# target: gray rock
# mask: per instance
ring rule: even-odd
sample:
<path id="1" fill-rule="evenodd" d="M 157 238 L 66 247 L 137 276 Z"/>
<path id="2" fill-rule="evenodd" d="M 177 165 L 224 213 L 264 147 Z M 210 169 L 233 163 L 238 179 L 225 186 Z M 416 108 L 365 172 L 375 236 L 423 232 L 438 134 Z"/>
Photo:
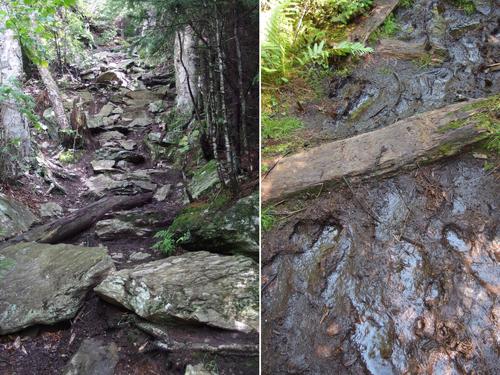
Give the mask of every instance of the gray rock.
<path id="1" fill-rule="evenodd" d="M 185 375 L 213 375 L 217 373 L 210 371 L 206 369 L 203 363 L 199 363 L 201 364 L 193 365 L 188 365 L 186 366 Z"/>
<path id="2" fill-rule="evenodd" d="M 0 240 L 7 238 L 9 238 L 28 230 L 37 220 L 37 219 L 29 209 L 23 205 L 13 200 L 2 194 L 0 194 Z"/>
<path id="3" fill-rule="evenodd" d="M 113 104 L 107 104 L 103 106 L 100 111 L 96 116 L 99 117 L 107 117 L 111 115 L 112 114 L 115 107 Z"/>
<path id="4" fill-rule="evenodd" d="M 240 200 L 227 210 L 216 210 L 208 208 L 202 208 L 197 211 L 191 209 L 181 214 L 181 218 L 174 221 L 172 228 L 178 238 L 178 244 L 187 250 L 196 251 L 201 248 L 213 252 L 229 254 L 241 254 L 258 258 L 259 254 L 259 197 L 257 193 Z"/>
<path id="5" fill-rule="evenodd" d="M 116 219 L 108 219 L 100 221 L 96 224 L 96 229 L 95 231 L 98 237 L 102 240 L 113 240 L 118 238 L 129 237 L 144 237 L 152 233 L 152 230 L 149 228 L 144 228 L 136 227 L 133 223 Z"/>
<path id="6" fill-rule="evenodd" d="M 64 244 L 55 245 L 31 243 L 20 243 L 0 250 L 0 335 L 15 332 L 36 324 L 51 324 L 70 319 L 76 315 L 89 289 L 99 283 L 107 272 L 114 269 L 113 263 L 107 252 L 106 248 L 94 248 L 82 247 Z"/>
<path id="7" fill-rule="evenodd" d="M 154 143 L 161 143 L 161 139 L 162 135 L 160 132 L 152 132 L 148 134 L 148 140 Z"/>
<path id="8" fill-rule="evenodd" d="M 189 185 L 189 190 L 193 198 L 196 199 L 207 193 L 217 186 L 218 186 L 220 182 L 217 170 L 217 166 L 216 161 L 212 160 L 196 171 Z"/>
<path id="9" fill-rule="evenodd" d="M 131 151 L 137 149 L 138 147 L 138 143 L 132 140 L 120 140 L 116 142 L 126 151 Z"/>
<path id="10" fill-rule="evenodd" d="M 96 151 L 97 160 L 112 160 L 116 161 L 125 160 L 132 163 L 141 163 L 145 161 L 144 156 L 139 153 L 132 150 L 123 149 L 118 147 L 105 147 L 107 148 L 102 148 Z M 124 144 L 129 148 L 133 148 L 134 144 L 126 141 L 118 141 L 121 142 L 125 142 Z"/>
<path id="11" fill-rule="evenodd" d="M 93 177 L 86 181 L 87 186 L 90 194 L 97 197 L 101 197 L 108 193 L 127 195 L 131 195 L 143 192 L 152 191 L 156 190 L 157 185 L 151 182 L 150 176 L 142 176 L 137 173 L 126 173 L 124 174 L 118 174 L 110 176 L 102 174 L 95 177 Z"/>
<path id="12" fill-rule="evenodd" d="M 194 252 L 140 265 L 134 268 L 121 270 L 110 274 L 95 290 L 104 300 L 120 305 L 133 311 L 141 317 L 151 321 L 160 323 L 178 320 L 195 323 L 201 323 L 220 328 L 245 332 L 258 331 L 259 313 L 259 288 L 257 263 L 245 256 L 222 256 L 206 252 Z"/>
<path id="13" fill-rule="evenodd" d="M 112 112 L 112 114 L 119 115 L 123 114 L 124 112 L 124 110 L 120 107 L 115 107 Z"/>
<path id="14" fill-rule="evenodd" d="M 159 188 L 154 195 L 154 199 L 158 201 L 164 201 L 170 193 L 171 189 L 171 184 L 169 184 Z"/>
<path id="15" fill-rule="evenodd" d="M 113 140 L 121 140 L 125 138 L 125 136 L 121 133 L 117 131 L 107 131 L 109 132 L 104 132 L 99 136 L 99 140 L 102 142 L 107 142 Z"/>
<path id="16" fill-rule="evenodd" d="M 114 371 L 119 359 L 119 349 L 115 343 L 105 344 L 102 341 L 93 339 L 85 339 L 78 350 L 66 367 L 63 373 L 65 375 L 113 375 L 115 371 Z"/>
<path id="17" fill-rule="evenodd" d="M 140 117 L 136 118 L 129 124 L 128 125 L 129 128 L 140 127 L 145 127 L 150 125 L 153 124 L 154 120 L 152 118 L 148 117 Z"/>
<path id="18" fill-rule="evenodd" d="M 52 217 L 57 217 L 62 215 L 63 213 L 63 208 L 58 204 L 54 202 L 47 202 L 49 203 L 42 204 L 40 207 L 40 215 L 45 218 Z"/>
<path id="19" fill-rule="evenodd" d="M 160 100 L 153 102 L 148 106 L 148 110 L 153 113 L 157 113 L 164 112 L 165 110 L 165 106 L 163 100 Z"/>
<path id="20" fill-rule="evenodd" d="M 135 252 L 130 255 L 129 260 L 136 261 L 141 261 L 147 259 L 151 257 L 151 254 L 142 252 Z"/>
<path id="21" fill-rule="evenodd" d="M 116 171 L 117 171 L 114 167 L 117 161 L 113 160 L 94 160 L 90 162 L 95 173 L 109 172 Z"/>

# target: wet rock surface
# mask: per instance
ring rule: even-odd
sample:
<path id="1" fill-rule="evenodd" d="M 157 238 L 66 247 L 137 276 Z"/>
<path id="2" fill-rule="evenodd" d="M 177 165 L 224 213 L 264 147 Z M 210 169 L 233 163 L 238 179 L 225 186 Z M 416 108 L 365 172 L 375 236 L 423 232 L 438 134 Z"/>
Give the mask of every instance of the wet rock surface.
<path id="1" fill-rule="evenodd" d="M 200 323 L 229 330 L 235 330 L 250 333 L 258 330 L 258 292 L 255 288 L 255 283 L 258 277 L 257 264 L 249 258 L 232 256 L 226 257 L 205 252 L 194 252 L 140 265 L 132 269 L 124 269 L 110 275 L 94 289 L 104 300 L 121 305 L 135 312 L 141 317 L 156 322 L 168 322 L 175 320 Z"/>
<path id="2" fill-rule="evenodd" d="M 498 298 L 500 280 L 499 257 L 498 171 L 486 169 L 484 160 L 474 157 L 480 150 L 465 151 L 459 156 L 385 179 L 373 179 L 360 184 L 349 182 L 303 194 L 274 209 L 280 213 L 295 213 L 264 235 L 262 246 L 263 374 L 450 374 L 469 373 L 492 374 L 500 371 L 497 352 Z M 386 126 L 412 115 L 464 100 L 500 93 L 498 73 L 486 67 L 498 61 L 498 9 L 492 1 L 474 2 L 478 11 L 468 16 L 450 2 L 422 0 L 407 9 L 397 8 L 395 15 L 401 29 L 394 39 L 377 43 L 373 55 L 356 65 L 347 77 L 332 79 L 329 98 L 336 111 L 331 117 L 306 112 L 303 120 L 308 127 L 321 130 L 330 138 L 344 138 Z M 487 162 L 497 166 L 499 158 L 491 153 L 487 155 Z"/>
<path id="3" fill-rule="evenodd" d="M 354 194 L 347 188 L 342 188 L 323 198 L 310 200 L 307 211 L 264 238 L 263 353 L 281 353 L 264 359 L 266 373 L 326 373 L 333 370 L 346 373 L 399 374 L 418 369 L 418 373 L 446 371 L 469 371 L 473 369 L 482 373 L 496 373 L 499 369 L 495 351 L 496 301 L 499 290 L 500 274 L 498 266 L 498 199 L 499 191 L 495 176 L 482 171 L 480 162 L 468 155 L 437 166 L 424 168 L 416 172 L 354 188 Z"/>
<path id="4" fill-rule="evenodd" d="M 401 30 L 390 40 L 385 39 L 374 43 L 375 52 L 367 60 L 356 65 L 347 77 L 335 77 L 329 84 L 329 105 L 334 108 L 331 117 L 309 110 L 304 119 L 306 126 L 321 131 L 323 136 L 332 139 L 344 138 L 385 126 L 412 115 L 434 109 L 469 98 L 479 98 L 500 92 L 499 72 L 490 70 L 488 66 L 497 62 L 499 54 L 497 20 L 500 10 L 492 5 L 494 1 L 486 1 L 476 6 L 478 10 L 469 16 L 448 1 L 438 1 L 418 0 L 409 8 L 400 7 L 395 10 L 395 18 Z"/>
<path id="5" fill-rule="evenodd" d="M 36 324 L 51 324 L 69 319 L 75 316 L 81 306 L 88 291 L 102 280 L 107 272 L 115 268 L 105 248 L 88 248 L 69 245 L 51 245 L 31 243 L 21 243 L 0 250 L 0 335 L 15 332 Z"/>

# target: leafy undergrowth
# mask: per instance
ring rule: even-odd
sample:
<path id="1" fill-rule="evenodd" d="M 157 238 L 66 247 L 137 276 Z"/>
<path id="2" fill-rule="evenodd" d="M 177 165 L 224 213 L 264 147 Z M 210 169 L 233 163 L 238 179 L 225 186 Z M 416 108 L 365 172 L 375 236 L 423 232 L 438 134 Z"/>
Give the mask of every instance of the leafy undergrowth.
<path id="1" fill-rule="evenodd" d="M 349 41 L 348 36 L 357 17 L 363 15 L 371 9 L 373 0 L 276 0 L 267 2 L 263 9 L 267 14 L 267 22 L 264 26 L 265 33 L 263 37 L 261 62 L 262 70 L 262 122 L 263 156 L 267 158 L 286 154 L 300 150 L 304 145 L 308 143 L 301 117 L 303 103 L 319 102 L 326 97 L 323 81 L 334 74 L 337 69 L 341 74 L 349 73 L 349 67 L 345 68 L 345 62 L 349 59 L 349 64 L 354 64 L 360 57 L 374 50 L 358 42 Z"/>

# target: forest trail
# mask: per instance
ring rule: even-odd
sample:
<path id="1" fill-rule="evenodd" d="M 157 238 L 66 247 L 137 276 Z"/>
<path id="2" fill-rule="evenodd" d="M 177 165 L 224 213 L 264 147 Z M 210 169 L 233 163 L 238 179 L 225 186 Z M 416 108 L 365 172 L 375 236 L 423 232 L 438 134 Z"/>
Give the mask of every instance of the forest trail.
<path id="1" fill-rule="evenodd" d="M 0 332 L 4 334 L 37 323 L 58 323 L 51 326 L 32 326 L 23 332 L 0 337 L 0 373 L 5 374 L 182 374 L 190 363 L 211 363 L 221 371 L 252 374 L 258 349 L 255 331 L 240 321 L 236 328 L 217 315 L 233 292 L 234 284 L 258 283 L 247 273 L 255 265 L 252 260 L 242 257 L 224 257 L 201 251 L 185 255 L 172 264 L 171 271 L 165 271 L 168 262 L 159 250 L 153 249 L 155 232 L 168 227 L 188 200 L 179 167 L 156 158 L 169 143 L 166 128 L 172 125 L 162 116 L 175 106 L 175 81 L 172 64 L 153 67 L 126 53 L 118 40 L 116 44 L 93 49 L 94 66 L 62 87 L 61 92 L 67 106 L 72 109 L 72 120 L 86 112 L 88 133 L 84 133 L 85 148 L 77 146 L 80 140 L 69 134 L 70 144 L 75 146 L 74 152 L 61 150 L 58 139 L 40 135 L 38 160 L 44 169 L 45 180 L 31 181 L 36 193 L 24 199 L 41 206 L 42 219 L 37 226 L 1 247 L 7 248 L 0 259 L 0 272 L 11 263 L 2 263 L 5 256 L 23 253 L 33 257 L 31 274 L 9 282 L 15 286 L 20 280 L 34 296 L 23 317 L 3 316 Z M 143 320 L 131 310 L 146 318 L 155 307 L 133 307 L 135 303 L 113 300 L 114 286 L 100 288 L 100 296 L 88 288 L 111 269 L 130 273 L 143 266 L 144 274 L 133 276 L 128 273 L 123 284 L 153 285 L 157 278 L 178 278 L 169 294 L 183 293 L 174 324 L 163 326 Z M 212 316 L 203 317 L 204 312 L 189 305 L 197 299 L 188 293 L 211 295 Z M 46 248 L 42 245 L 24 245 L 26 241 L 57 243 L 54 247 Z M 48 285 L 36 278 L 46 273 L 55 279 Z M 65 235 L 53 237 L 55 227 L 62 229 Z M 46 121 L 54 117 L 50 109 L 43 114 Z M 78 249 L 86 249 L 94 258 L 89 259 Z M 205 287 L 190 288 L 203 280 Z M 21 299 L 5 291 L 8 299 Z M 105 246 L 108 254 L 103 254 L 98 246 Z M 50 316 L 39 316 L 38 308 Z M 178 250 L 172 255 L 183 255 L 184 251 Z M 152 292 L 161 290 L 157 283 Z M 78 245 L 74 249 L 63 244 Z M 135 292 L 130 290 L 132 301 Z"/>
<path id="2" fill-rule="evenodd" d="M 262 250 L 263 373 L 421 374 L 499 373 L 497 346 L 499 275 L 498 150 L 483 142 L 466 141 L 474 144 L 461 148 L 461 141 L 442 144 L 440 158 L 414 163 L 411 171 L 399 168 L 409 152 L 422 143 L 417 136 L 405 136 L 406 129 L 419 117 L 424 120 L 417 126 L 426 142 L 441 142 L 444 132 L 427 131 L 440 123 L 425 116 L 457 106 L 467 106 L 468 100 L 492 97 L 487 107 L 492 116 L 482 118 L 498 134 L 499 72 L 495 70 L 499 54 L 498 8 L 493 1 L 473 1 L 473 11 L 467 14 L 455 2 L 418 0 L 395 9 L 390 21 L 396 31 L 389 36 L 379 29 L 368 41 L 374 52 L 362 58 L 348 60 L 321 83 L 326 93 L 321 98 L 305 99 L 294 97 L 287 115 L 297 117 L 304 125 L 293 133 L 296 154 L 269 160 L 267 177 L 263 179 L 263 199 L 272 198 L 264 211 L 276 221 L 269 231 L 263 234 Z M 447 128 L 460 131 L 468 122 L 457 121 Z M 489 138 L 498 142 L 498 135 Z"/>

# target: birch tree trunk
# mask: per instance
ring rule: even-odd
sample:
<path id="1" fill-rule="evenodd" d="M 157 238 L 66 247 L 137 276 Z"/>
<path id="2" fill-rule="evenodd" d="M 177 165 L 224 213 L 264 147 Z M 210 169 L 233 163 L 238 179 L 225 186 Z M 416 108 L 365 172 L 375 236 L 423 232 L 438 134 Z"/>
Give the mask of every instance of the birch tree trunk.
<path id="1" fill-rule="evenodd" d="M 27 121 L 18 108 L 18 104 L 11 100 L 7 100 L 0 104 L 0 120 L 1 140 L 4 142 L 15 142 L 20 144 L 16 148 L 19 157 L 24 157 L 30 155 L 31 151 L 30 133 Z M 0 85 L 14 87 L 16 82 L 22 82 L 23 73 L 22 54 L 20 45 L 13 31 L 8 29 L 4 29 L 5 25 L 3 21 L 0 21 L 0 28 L 5 30 L 0 35 Z M 0 9 L 6 11 L 6 5 L 0 2 Z"/>
<path id="2" fill-rule="evenodd" d="M 195 40 L 192 29 L 186 26 L 183 30 L 178 32 L 175 39 L 174 50 L 174 61 L 176 84 L 176 90 L 177 94 L 176 101 L 177 110 L 183 113 L 191 113 L 195 108 L 195 101 L 198 93 L 197 80 L 197 74 L 195 46 Z"/>

